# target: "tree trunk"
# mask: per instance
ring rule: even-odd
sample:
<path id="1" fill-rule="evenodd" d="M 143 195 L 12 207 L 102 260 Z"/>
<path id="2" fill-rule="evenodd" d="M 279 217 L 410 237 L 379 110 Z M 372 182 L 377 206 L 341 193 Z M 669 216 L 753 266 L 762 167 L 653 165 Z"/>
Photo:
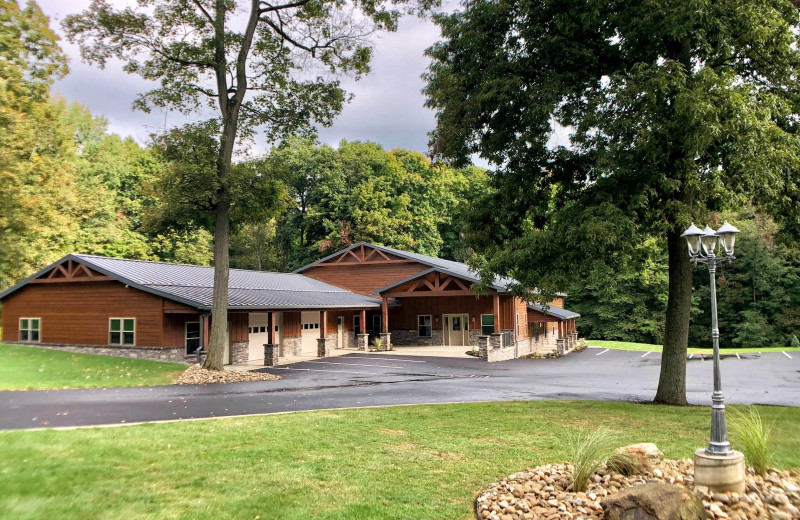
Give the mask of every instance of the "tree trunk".
<path id="1" fill-rule="evenodd" d="M 228 319 L 227 312 L 229 269 L 229 239 L 230 217 L 230 201 L 226 199 L 220 202 L 217 207 L 214 240 L 214 281 L 211 320 L 211 330 L 209 342 L 209 350 L 203 367 L 212 370 L 223 370 L 224 349 L 228 342 Z"/>
<path id="2" fill-rule="evenodd" d="M 678 231 L 674 229 L 669 231 L 667 236 L 669 289 L 665 321 L 664 343 L 661 361 L 661 369 L 657 391 L 654 401 L 661 404 L 686 405 L 686 361 L 691 305 L 692 281 L 692 264 L 689 258 L 685 242 Z"/>

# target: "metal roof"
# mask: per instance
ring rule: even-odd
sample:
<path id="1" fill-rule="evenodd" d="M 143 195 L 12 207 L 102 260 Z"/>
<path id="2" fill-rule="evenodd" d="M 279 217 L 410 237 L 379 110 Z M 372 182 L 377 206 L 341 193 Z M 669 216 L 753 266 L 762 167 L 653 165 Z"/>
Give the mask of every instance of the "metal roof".
<path id="1" fill-rule="evenodd" d="M 380 307 L 380 300 L 355 293 L 301 274 L 265 272 L 231 269 L 229 273 L 229 286 L 228 309 L 295 309 Z M 1 299 L 16 291 L 31 280 L 40 276 L 56 266 L 72 259 L 130 286 L 148 292 L 201 309 L 210 309 L 212 300 L 214 271 L 213 267 L 113 258 L 90 255 L 71 254 L 52 264 L 0 294 Z"/>
<path id="2" fill-rule="evenodd" d="M 299 273 L 320 263 L 336 257 L 346 251 L 354 249 L 362 245 L 374 248 L 393 255 L 418 262 L 450 275 L 464 279 L 473 283 L 480 283 L 480 277 L 466 264 L 415 253 L 408 252 L 388 247 L 373 244 L 365 242 L 359 242 L 345 249 L 338 251 L 319 260 L 295 270 L 294 273 Z M 512 278 L 502 277 L 496 277 L 489 287 L 500 292 L 507 292 L 510 285 L 518 284 L 518 282 Z M 382 291 L 392 286 L 380 289 L 376 292 Z M 410 279 L 420 276 L 421 272 Z"/>
<path id="3" fill-rule="evenodd" d="M 572 311 L 551 305 L 545 310 L 542 305 L 538 304 L 529 304 L 526 306 L 530 309 L 535 310 L 544 314 L 549 315 L 555 316 L 561 320 L 571 319 L 580 317 L 580 314 L 576 313 Z"/>

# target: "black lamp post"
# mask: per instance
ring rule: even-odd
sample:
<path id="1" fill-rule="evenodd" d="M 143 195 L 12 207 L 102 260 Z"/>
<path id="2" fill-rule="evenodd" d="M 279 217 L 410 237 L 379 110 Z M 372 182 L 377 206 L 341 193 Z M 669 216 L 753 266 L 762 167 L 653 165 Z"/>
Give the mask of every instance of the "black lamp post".
<path id="1" fill-rule="evenodd" d="M 716 232 L 708 226 L 702 231 L 693 224 L 681 235 L 686 239 L 691 260 L 696 264 L 701 263 L 707 264 L 710 277 L 710 288 L 712 323 L 713 363 L 713 379 L 711 436 L 709 444 L 705 451 L 710 455 L 728 456 L 734 453 L 728 440 L 724 401 L 721 385 L 721 376 L 719 362 L 719 335 L 717 311 L 716 286 L 716 264 L 733 262 L 734 258 L 734 247 L 736 235 L 740 231 L 726 221 Z M 724 252 L 724 256 L 717 257 L 715 253 L 719 246 Z"/>

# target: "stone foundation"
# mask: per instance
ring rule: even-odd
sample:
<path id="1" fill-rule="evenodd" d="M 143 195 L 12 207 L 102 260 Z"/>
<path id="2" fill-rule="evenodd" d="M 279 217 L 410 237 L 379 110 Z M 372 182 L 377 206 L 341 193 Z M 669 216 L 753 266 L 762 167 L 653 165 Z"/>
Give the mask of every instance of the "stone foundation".
<path id="1" fill-rule="evenodd" d="M 275 344 L 264 344 L 264 366 L 273 366 L 277 364 L 279 360 L 279 345 Z"/>
<path id="2" fill-rule="evenodd" d="M 392 334 L 390 333 L 381 333 L 380 332 L 379 337 L 381 341 L 381 350 L 388 350 L 390 345 L 392 344 Z"/>
<path id="3" fill-rule="evenodd" d="M 369 351 L 369 334 L 357 334 L 357 350 L 364 351 Z"/>
<path id="4" fill-rule="evenodd" d="M 414 329 L 409 330 L 405 329 L 391 329 L 392 343 L 395 345 L 432 346 L 441 346 L 443 343 L 443 331 L 435 329 L 431 331 L 431 337 L 420 337 L 418 334 L 418 330 Z"/>
<path id="5" fill-rule="evenodd" d="M 282 351 L 283 356 L 297 356 L 301 349 L 301 337 L 287 337 L 282 339 L 283 353 Z"/>
<path id="6" fill-rule="evenodd" d="M 237 364 L 246 363 L 249 359 L 249 342 L 232 342 L 230 346 L 230 362 L 233 364 Z"/>
<path id="7" fill-rule="evenodd" d="M 45 343 L 33 343 L 5 342 L 21 345 L 47 348 L 69 352 L 135 359 L 142 359 L 190 364 L 196 363 L 196 354 L 185 355 L 185 347 L 136 347 L 114 346 L 82 345 L 76 345 Z"/>
<path id="8" fill-rule="evenodd" d="M 337 333 L 329 333 L 326 338 L 317 338 L 318 349 L 317 350 L 317 357 L 327 357 L 331 350 L 335 349 L 337 345 Z"/>

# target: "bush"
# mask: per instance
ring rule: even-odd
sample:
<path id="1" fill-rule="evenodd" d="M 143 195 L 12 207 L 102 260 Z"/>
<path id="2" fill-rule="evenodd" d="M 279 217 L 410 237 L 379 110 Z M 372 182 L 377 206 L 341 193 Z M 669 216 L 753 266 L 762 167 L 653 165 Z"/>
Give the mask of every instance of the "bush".
<path id="1" fill-rule="evenodd" d="M 800 341 L 796 335 L 794 335 L 792 339 L 790 344 L 792 348 L 800 348 Z"/>
<path id="2" fill-rule="evenodd" d="M 730 423 L 733 435 L 745 457 L 746 462 L 758 475 L 765 475 L 770 460 L 768 441 L 772 426 L 763 422 L 757 409 L 749 406 L 746 413 L 732 410 Z"/>
<path id="3" fill-rule="evenodd" d="M 379 337 L 375 337 L 373 341 L 373 346 L 375 350 L 381 351 L 383 346 L 382 339 Z"/>
<path id="4" fill-rule="evenodd" d="M 607 429 L 599 428 L 591 431 L 580 431 L 573 435 L 570 441 L 570 449 L 571 461 L 574 467 L 572 490 L 576 492 L 585 491 L 592 476 L 599 468 L 612 448 L 611 436 Z"/>
<path id="5" fill-rule="evenodd" d="M 637 474 L 640 470 L 637 458 L 631 453 L 623 451 L 616 451 L 610 455 L 606 463 L 607 468 L 612 471 L 627 476 Z"/>

